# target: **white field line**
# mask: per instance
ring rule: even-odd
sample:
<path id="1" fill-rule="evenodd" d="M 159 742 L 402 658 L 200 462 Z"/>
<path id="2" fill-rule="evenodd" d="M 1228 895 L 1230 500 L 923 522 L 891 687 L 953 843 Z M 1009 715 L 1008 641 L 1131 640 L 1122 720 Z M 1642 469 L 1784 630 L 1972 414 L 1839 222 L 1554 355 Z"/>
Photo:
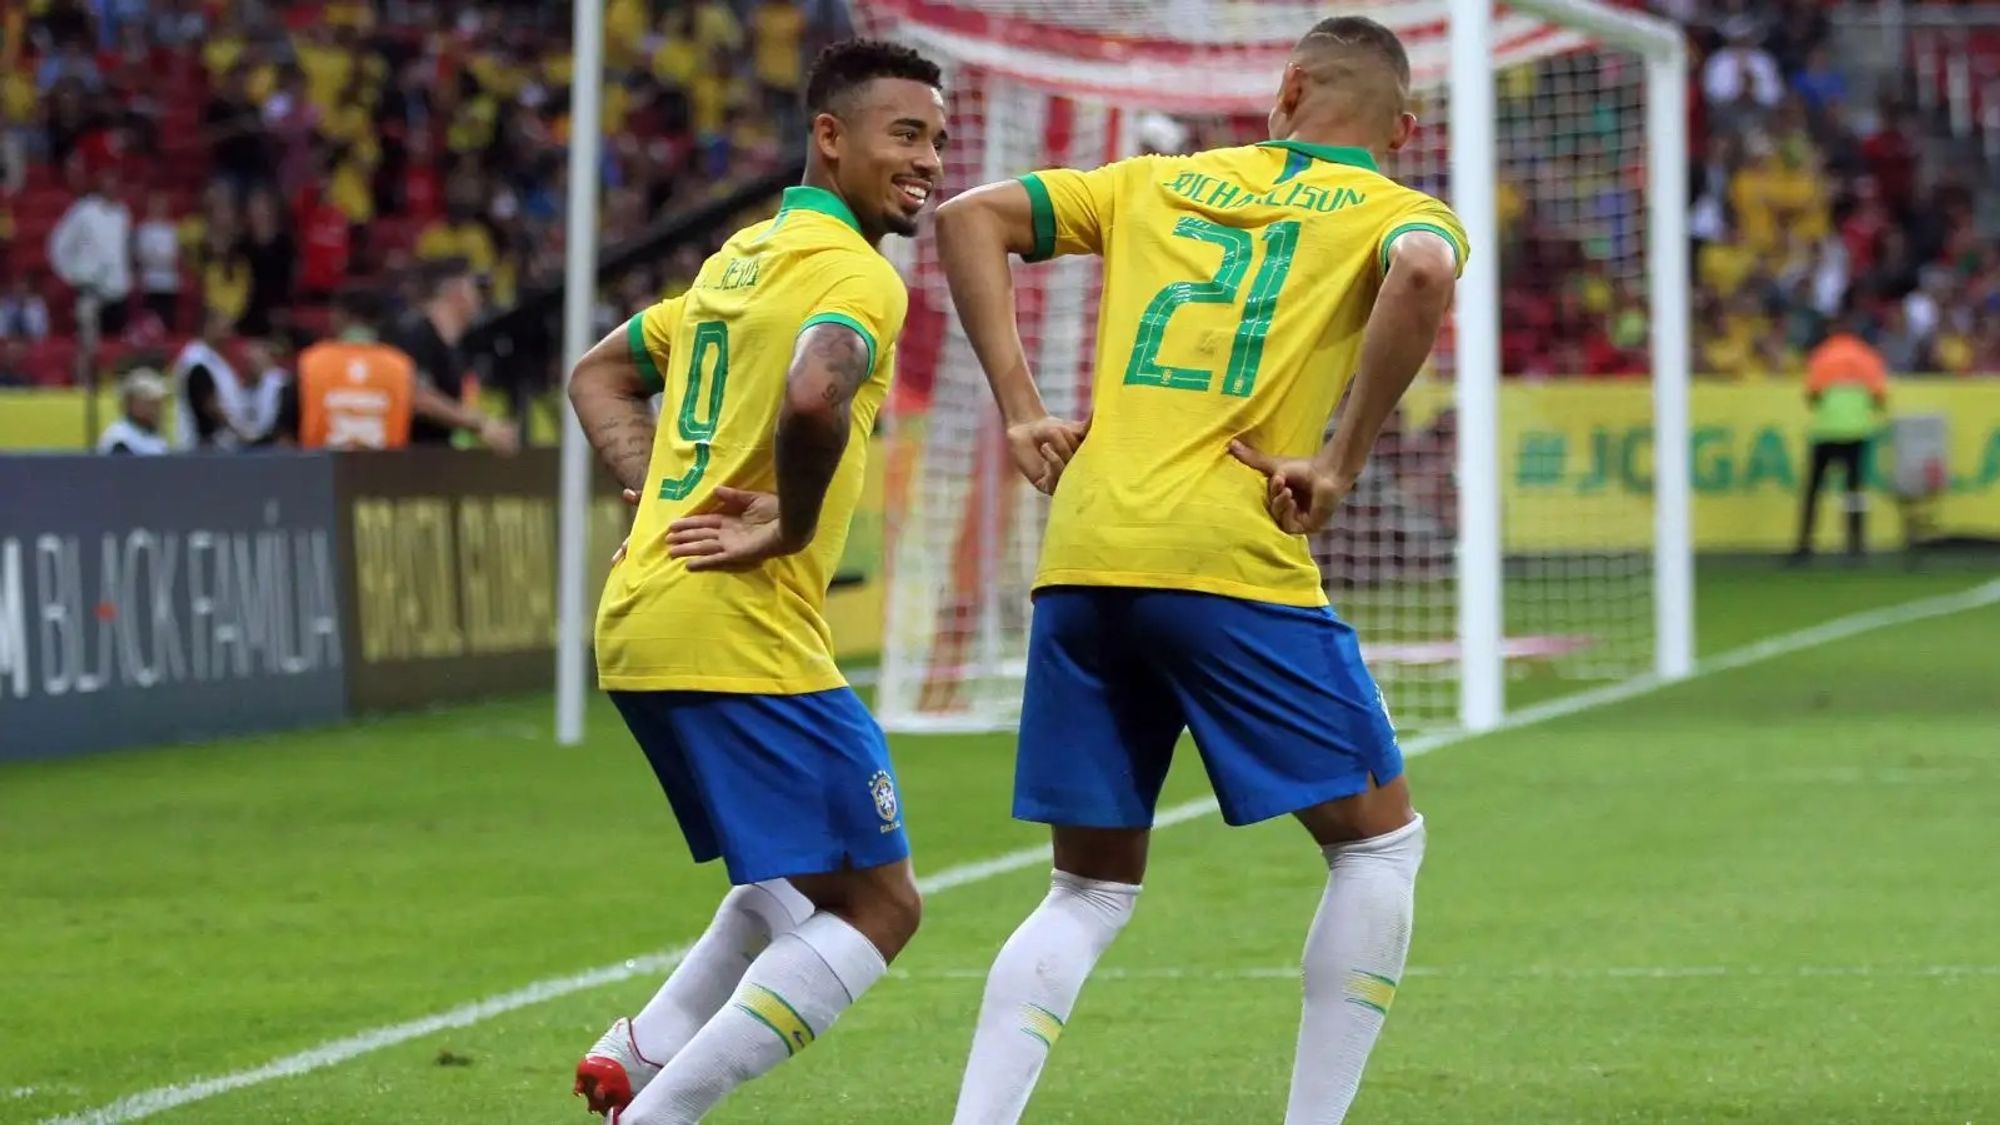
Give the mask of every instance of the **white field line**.
<path id="1" fill-rule="evenodd" d="M 1512 969 L 1469 966 L 1409 966 L 1404 977 L 1494 980 L 1677 980 L 1693 978 L 1761 978 L 1784 979 L 1855 978 L 1939 978 L 2000 977 L 2000 964 L 1942 965 L 1857 965 L 1768 966 L 1750 965 L 1574 967 L 1531 966 Z M 1296 965 L 1230 968 L 1155 967 L 1099 968 L 1091 972 L 1091 981 L 1187 980 L 1192 981 L 1298 980 L 1302 972 Z M 916 980 L 985 980 L 987 967 L 910 971 L 890 969 L 891 977 Z"/>
<path id="2" fill-rule="evenodd" d="M 246 1087 L 320 1070 L 443 1030 L 468 1026 L 529 1006 L 633 978 L 661 976 L 679 962 L 690 947 L 684 945 L 566 976 L 546 979 L 436 1014 L 359 1032 L 245 1070 L 152 1088 L 81 1113 L 44 1119 L 39 1125 L 118 1125 Z M 1888 627 L 1922 621 L 2000 602 L 2000 579 L 1968 590 L 1853 614 L 1736 649 L 1698 663 L 1693 675 L 1699 677 L 1740 668 Z M 1526 708 L 1509 715 L 1495 731 L 1531 726 L 1650 694 L 1668 685 L 1648 676 Z M 1048 847 L 1038 845 L 947 868 L 918 880 L 927 896 L 1049 862 Z M 1217 808 L 1212 796 L 1160 809 L 1155 826 L 1163 828 L 1206 816 Z M 1417 756 L 1476 737 L 1462 732 L 1441 732 L 1413 738 L 1402 747 L 1405 757 Z"/>

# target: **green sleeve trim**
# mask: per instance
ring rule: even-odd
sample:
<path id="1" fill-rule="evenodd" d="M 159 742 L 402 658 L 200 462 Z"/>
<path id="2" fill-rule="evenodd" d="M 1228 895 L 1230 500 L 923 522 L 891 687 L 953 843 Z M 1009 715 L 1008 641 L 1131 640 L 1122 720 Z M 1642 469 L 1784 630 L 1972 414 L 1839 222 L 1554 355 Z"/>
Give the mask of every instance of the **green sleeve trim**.
<path id="1" fill-rule="evenodd" d="M 628 319 L 626 334 L 629 348 L 638 370 L 641 383 L 650 394 L 662 393 L 664 386 L 664 378 L 645 340 L 644 315 L 642 311 Z"/>
<path id="2" fill-rule="evenodd" d="M 1046 260 L 1054 255 L 1056 235 L 1056 220 L 1052 201 L 1047 188 L 1038 175 L 1032 173 L 1019 178 L 1029 196 L 1033 226 L 1033 250 L 1023 258 L 1029 262 L 1038 262 Z"/>
<path id="3" fill-rule="evenodd" d="M 874 335 L 856 319 L 846 314 L 835 312 L 824 312 L 812 316 L 803 323 L 800 329 L 801 334 L 819 324 L 828 323 L 837 324 L 850 329 L 859 335 L 866 344 L 868 359 L 867 369 L 871 374 L 875 369 L 877 346 Z"/>
<path id="4" fill-rule="evenodd" d="M 1385 276 L 1388 270 L 1390 250 L 1395 240 L 1403 234 L 1415 231 L 1426 231 L 1442 237 L 1453 247 L 1456 258 L 1455 274 L 1462 273 L 1469 250 L 1458 236 L 1442 225 L 1425 221 L 1414 221 L 1401 224 L 1394 228 L 1383 238 L 1380 248 L 1380 259 L 1381 271 Z"/>

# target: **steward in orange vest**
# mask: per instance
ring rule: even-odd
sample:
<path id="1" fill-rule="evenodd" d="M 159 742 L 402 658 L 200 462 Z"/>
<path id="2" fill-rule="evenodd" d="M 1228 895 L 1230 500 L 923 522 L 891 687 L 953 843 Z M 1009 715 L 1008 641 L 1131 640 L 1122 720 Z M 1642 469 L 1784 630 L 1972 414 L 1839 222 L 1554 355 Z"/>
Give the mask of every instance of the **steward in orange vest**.
<path id="1" fill-rule="evenodd" d="M 409 442 L 415 379 L 414 361 L 400 349 L 379 342 L 368 324 L 373 299 L 364 294 L 344 295 L 337 310 L 338 336 L 308 347 L 299 355 L 297 379 L 297 441 L 304 448 L 397 450 Z"/>

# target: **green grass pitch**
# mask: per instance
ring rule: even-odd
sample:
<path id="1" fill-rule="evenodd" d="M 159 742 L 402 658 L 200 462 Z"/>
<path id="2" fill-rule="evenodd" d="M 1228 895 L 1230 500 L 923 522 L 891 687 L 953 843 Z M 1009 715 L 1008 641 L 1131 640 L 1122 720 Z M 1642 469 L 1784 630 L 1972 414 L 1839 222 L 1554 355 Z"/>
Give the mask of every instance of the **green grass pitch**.
<path id="1" fill-rule="evenodd" d="M 1549 723 L 1449 746 L 1412 762 L 1414 792 L 1432 827 L 1410 972 L 1351 1119 L 1353 1123 L 2000 1123 L 2000 605 L 1823 645 Z M 568 752 L 549 743 L 547 701 L 526 700 L 300 734 L 0 768 L 0 1122 L 41 1122 L 146 1090 L 240 1072 L 348 1036 L 685 942 L 697 934 L 723 885 L 718 869 L 691 867 L 654 782 L 608 706 L 593 710 L 590 744 Z M 1317 854 L 1289 822 L 1235 832 L 1203 816 L 1161 832 L 1139 913 L 1084 994 L 1028 1114 L 1030 1123 L 1276 1122 L 1282 1117 L 1298 997 L 1292 967 L 1325 872 Z M 932 896 L 923 933 L 886 982 L 807 1054 L 729 1101 L 712 1119 L 727 1124 L 948 1121 L 985 967 L 1001 940 L 1044 891 L 1045 868 L 1031 864 Z M 573 1060 L 613 1016 L 635 1009 L 654 981 L 633 976 L 425 1035 L 300 1075 L 259 1081 L 160 1113 L 161 1123 L 589 1122 L 568 1091 Z M 935 872 L 1037 843 L 1042 832 L 1005 818 L 1010 768 L 1006 738 L 931 738 L 896 745 L 920 872 Z M 1710 654 L 1841 615 L 1973 586 L 1975 575 L 1707 568 L 1701 584 L 1701 647 Z M 1179 768 L 1168 799 L 1200 796 L 1199 770 Z"/>

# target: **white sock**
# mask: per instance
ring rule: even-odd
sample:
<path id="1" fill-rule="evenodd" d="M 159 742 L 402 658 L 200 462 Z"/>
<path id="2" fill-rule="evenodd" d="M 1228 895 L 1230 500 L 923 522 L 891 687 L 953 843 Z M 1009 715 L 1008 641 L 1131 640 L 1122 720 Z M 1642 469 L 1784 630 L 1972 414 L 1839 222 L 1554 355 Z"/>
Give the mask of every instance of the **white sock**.
<path id="1" fill-rule="evenodd" d="M 1020 1119 L 1051 1048 L 1069 1019 L 1081 988 L 1099 958 L 1132 915 L 1140 886 L 1085 879 L 1057 870 L 1048 897 L 1010 936 L 991 968 L 954 1119 L 955 1125 L 1008 1125 Z"/>
<path id="2" fill-rule="evenodd" d="M 732 888 L 722 901 L 711 924 L 647 1005 L 632 1020 L 633 1039 L 642 1059 L 658 1066 L 670 1061 L 724 1004 L 758 954 L 778 935 L 791 931 L 813 914 L 813 904 L 783 879 Z"/>
<path id="3" fill-rule="evenodd" d="M 1424 854 L 1425 828 L 1421 815 L 1396 832 L 1322 849 L 1331 871 L 1321 905 L 1309 930 L 1303 958 L 1304 1004 L 1285 1125 L 1338 1125 L 1357 1094 L 1366 1060 L 1383 1024 L 1405 967 L 1413 915 L 1415 880 Z"/>
<path id="4" fill-rule="evenodd" d="M 620 1117 L 621 1125 L 686 1125 L 697 1121 L 733 1089 L 777 1066 L 827 1032 L 837 1017 L 884 974 L 887 963 L 868 939 L 838 916 L 820 911 L 792 931 L 778 936 L 752 963 L 727 1004 L 714 1015 Z"/>

